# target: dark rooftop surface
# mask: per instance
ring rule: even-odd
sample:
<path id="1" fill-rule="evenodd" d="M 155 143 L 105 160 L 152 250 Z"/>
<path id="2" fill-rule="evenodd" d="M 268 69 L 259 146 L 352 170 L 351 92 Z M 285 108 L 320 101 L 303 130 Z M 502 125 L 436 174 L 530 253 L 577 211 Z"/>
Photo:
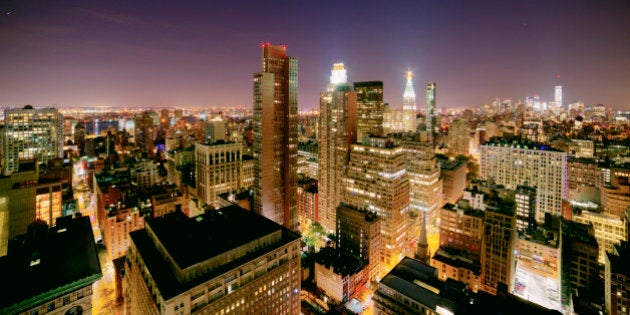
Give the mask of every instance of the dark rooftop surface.
<path id="1" fill-rule="evenodd" d="M 36 233 L 21 235 L 9 243 L 9 255 L 0 258 L 0 279 L 2 279 L 0 287 L 0 313 L 18 313 L 24 311 L 33 306 L 46 301 L 91 284 L 102 276 L 89 217 L 80 217 L 72 219 L 68 217 L 64 217 L 57 220 L 57 226 L 48 229 L 44 222 L 39 222 L 31 225 L 30 229 Z"/>
<path id="2" fill-rule="evenodd" d="M 320 264 L 325 266 L 328 268 L 333 267 L 335 273 L 345 276 L 357 273 L 365 266 L 359 257 L 342 252 L 338 249 L 330 247 L 326 247 L 319 252 L 315 254 L 315 261 Z"/>
<path id="3" fill-rule="evenodd" d="M 560 315 L 561 313 L 555 310 L 550 310 L 538 305 L 526 301 L 499 289 L 499 294 L 495 296 L 481 291 L 474 293 L 464 289 L 465 283 L 449 279 L 445 283 L 437 279 L 437 270 L 419 261 L 408 258 L 404 258 L 390 273 L 385 276 L 381 282 L 391 288 L 396 290 L 422 304 L 435 309 L 438 305 L 449 310 L 454 314 L 475 315 L 481 314 L 512 315 Z"/>
<path id="4" fill-rule="evenodd" d="M 192 218 L 188 218 L 180 212 L 173 212 L 157 218 L 147 219 L 145 223 L 154 231 L 157 237 L 178 265 L 183 269 L 196 263 L 201 262 L 276 231 L 282 231 L 282 237 L 281 241 L 244 256 L 202 275 L 191 281 L 184 283 L 179 282 L 163 256 L 159 253 L 145 228 L 130 233 L 131 238 L 138 250 L 155 281 L 159 290 L 164 298 L 168 299 L 199 284 L 209 280 L 258 256 L 275 249 L 301 237 L 298 234 L 288 230 L 267 218 L 233 205 L 217 210 L 211 210 L 199 216 Z"/>

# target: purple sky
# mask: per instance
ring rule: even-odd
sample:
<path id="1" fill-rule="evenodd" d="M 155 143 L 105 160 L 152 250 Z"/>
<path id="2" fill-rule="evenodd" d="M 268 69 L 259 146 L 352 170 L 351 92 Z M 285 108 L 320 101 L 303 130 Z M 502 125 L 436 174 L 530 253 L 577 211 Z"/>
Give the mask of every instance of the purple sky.
<path id="1" fill-rule="evenodd" d="M 261 70 L 260 42 L 286 44 L 289 55 L 299 58 L 299 109 L 318 108 L 318 94 L 327 84 L 332 63 L 341 61 L 346 64 L 349 81 L 384 80 L 385 100 L 393 107 L 401 106 L 405 70 L 414 71 L 418 106 L 424 106 L 424 87 L 429 80 L 437 82 L 438 107 L 459 107 L 490 102 L 496 97 L 522 99 L 527 95 L 540 95 L 543 100 L 551 100 L 557 73 L 564 88 L 564 104 L 581 99 L 588 105 L 600 103 L 630 110 L 630 0 L 609 0 L 437 1 L 360 1 L 94 1 L 4 0 L 0 5 L 0 106 L 20 106 L 27 103 L 40 106 L 59 105 L 85 106 L 102 105 L 137 106 L 223 106 L 252 104 L 252 73 Z"/>

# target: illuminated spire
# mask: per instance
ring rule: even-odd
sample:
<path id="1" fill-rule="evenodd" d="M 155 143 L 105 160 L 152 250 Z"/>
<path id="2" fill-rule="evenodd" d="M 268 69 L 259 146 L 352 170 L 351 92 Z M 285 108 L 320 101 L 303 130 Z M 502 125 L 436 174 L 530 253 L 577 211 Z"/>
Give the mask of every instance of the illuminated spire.
<path id="1" fill-rule="evenodd" d="M 347 76 L 345 68 L 343 63 L 335 63 L 331 72 L 330 83 L 330 84 L 335 85 L 340 84 L 347 83 Z"/>
<path id="2" fill-rule="evenodd" d="M 407 79 L 406 87 L 403 96 L 403 109 L 416 111 L 416 102 L 415 98 L 416 98 L 414 90 L 412 80 L 412 76 L 413 78 L 411 71 L 407 71 L 406 77 Z"/>

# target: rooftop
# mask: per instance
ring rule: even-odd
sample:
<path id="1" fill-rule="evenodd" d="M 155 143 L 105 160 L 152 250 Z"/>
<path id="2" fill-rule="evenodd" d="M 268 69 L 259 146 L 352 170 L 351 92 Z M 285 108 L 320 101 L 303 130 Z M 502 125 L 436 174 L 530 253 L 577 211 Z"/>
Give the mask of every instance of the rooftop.
<path id="1" fill-rule="evenodd" d="M 545 151 L 558 152 L 565 152 L 560 150 L 552 148 L 552 147 L 546 144 L 541 143 L 528 140 L 523 138 L 517 137 L 492 137 L 490 140 L 483 144 L 483 146 L 495 146 L 517 148 Z"/>
<path id="2" fill-rule="evenodd" d="M 37 222 L 29 226 L 29 234 L 21 235 L 9 243 L 9 255 L 0 258 L 0 277 L 4 285 L 0 285 L 0 313 L 19 313 L 47 301 L 90 285 L 102 276 L 89 217 L 64 217 L 58 219 L 55 227 L 49 228 L 44 222 Z"/>
<path id="3" fill-rule="evenodd" d="M 298 234 L 288 230 L 264 217 L 234 205 L 222 209 L 207 211 L 203 214 L 189 219 L 179 211 L 167 214 L 161 217 L 146 220 L 145 225 L 151 229 L 178 266 L 183 269 L 221 254 L 236 247 L 246 244 L 259 238 L 278 231 L 282 233 L 281 241 L 275 243 L 248 254 L 185 283 L 179 282 L 173 272 L 169 263 L 157 249 L 151 235 L 144 229 L 136 231 L 130 233 L 131 238 L 138 250 L 164 298 L 168 299 L 199 284 L 209 280 L 252 259 L 272 250 L 300 238 Z"/>

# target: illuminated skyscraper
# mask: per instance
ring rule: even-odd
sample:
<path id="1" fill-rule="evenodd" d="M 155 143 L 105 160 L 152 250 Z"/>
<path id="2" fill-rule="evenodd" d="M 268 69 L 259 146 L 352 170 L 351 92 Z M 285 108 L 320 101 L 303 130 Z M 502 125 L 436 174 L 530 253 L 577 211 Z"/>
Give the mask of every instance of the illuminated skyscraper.
<path id="1" fill-rule="evenodd" d="M 430 82 L 427 84 L 426 95 L 426 130 L 428 134 L 430 141 L 433 141 L 433 137 L 435 125 L 436 115 L 435 117 L 436 105 L 436 82 Z"/>
<path id="2" fill-rule="evenodd" d="M 556 85 L 555 88 L 555 97 L 554 102 L 555 100 L 555 106 L 558 111 L 562 106 L 563 105 L 562 102 L 563 102 L 562 98 L 562 86 L 560 85 Z"/>
<path id="3" fill-rule="evenodd" d="M 328 89 L 320 94 L 320 112 L 318 156 L 319 169 L 318 180 L 320 222 L 327 232 L 334 233 L 336 229 L 336 214 L 343 191 L 343 184 L 341 179 L 345 177 L 350 151 L 350 146 L 357 141 L 357 95 L 347 83 L 346 72 L 342 63 L 336 63 L 333 68 Z"/>
<path id="4" fill-rule="evenodd" d="M 253 75 L 253 94 L 254 98 L 253 127 L 254 139 L 253 143 L 254 165 L 254 211 L 292 230 L 297 230 L 297 145 L 298 141 L 297 124 L 297 59 L 286 55 L 286 46 L 275 46 L 267 43 L 262 45 L 262 71 Z"/>
<path id="5" fill-rule="evenodd" d="M 403 120 L 405 131 L 415 132 L 417 127 L 416 118 L 416 114 L 417 110 L 416 105 L 416 98 L 413 86 L 412 79 L 412 72 L 408 71 L 406 76 L 407 80 L 406 87 L 403 96 Z"/>
<path id="6" fill-rule="evenodd" d="M 343 198 L 343 202 L 356 208 L 376 212 L 381 219 L 381 231 L 383 262 L 391 266 L 397 263 L 405 252 L 408 239 L 409 227 L 409 194 L 410 188 L 406 162 L 406 156 L 404 148 L 394 143 L 394 139 L 381 137 L 364 137 L 364 144 L 356 144 L 352 145 L 347 177 L 345 181 L 347 186 Z"/>
<path id="7" fill-rule="evenodd" d="M 367 82 L 354 82 L 354 89 L 357 95 L 357 142 L 362 143 L 364 135 L 383 136 L 383 115 L 385 110 L 383 100 L 383 82 L 379 81 L 371 81 Z"/>
<path id="8" fill-rule="evenodd" d="M 18 171 L 19 161 L 37 158 L 38 164 L 46 164 L 50 159 L 63 157 L 63 141 L 62 116 L 57 109 L 51 108 L 34 109 L 31 105 L 26 105 L 23 109 L 14 108 L 5 110 L 4 116 L 3 153 L 3 174 L 8 175 L 14 172 Z"/>

